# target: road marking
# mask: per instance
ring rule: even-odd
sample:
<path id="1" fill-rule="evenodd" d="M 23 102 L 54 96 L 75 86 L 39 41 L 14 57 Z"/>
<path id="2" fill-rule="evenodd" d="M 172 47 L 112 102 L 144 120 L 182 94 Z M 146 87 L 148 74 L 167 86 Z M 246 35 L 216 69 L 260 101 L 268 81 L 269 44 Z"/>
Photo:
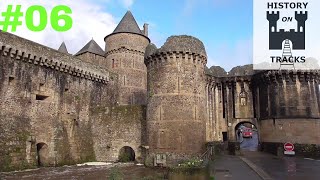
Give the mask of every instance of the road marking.
<path id="1" fill-rule="evenodd" d="M 314 160 L 316 159 L 309 158 L 305 158 L 303 159 L 310 160 Z"/>

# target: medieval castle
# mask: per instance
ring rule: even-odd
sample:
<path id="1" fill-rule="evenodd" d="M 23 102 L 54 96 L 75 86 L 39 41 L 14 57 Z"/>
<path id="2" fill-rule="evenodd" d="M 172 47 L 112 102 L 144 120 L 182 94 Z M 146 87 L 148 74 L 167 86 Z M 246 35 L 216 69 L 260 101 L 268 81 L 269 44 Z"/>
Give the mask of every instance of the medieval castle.
<path id="1" fill-rule="evenodd" d="M 228 73 L 219 67 L 206 68 L 207 58 L 205 47 L 199 39 L 189 36 L 170 36 L 162 47 L 157 48 L 148 37 L 148 27 L 146 23 L 141 31 L 132 14 L 128 11 L 113 32 L 105 37 L 105 50 L 101 49 L 93 39 L 74 55 L 69 54 L 64 43 L 58 51 L 8 33 L 0 31 L 0 171 L 6 171 L 34 167 L 38 165 L 53 166 L 92 161 L 118 161 L 121 153 L 128 151 L 133 159 L 151 166 L 159 155 L 169 165 L 179 160 L 201 155 L 205 152 L 207 143 L 226 143 L 229 149 L 239 149 L 235 131 L 242 122 L 252 123 L 258 128 L 260 150 L 277 153 L 287 141 L 295 143 L 296 155 L 315 156 L 320 155 L 320 75 L 318 71 L 253 71 L 251 64 L 234 68 Z"/>

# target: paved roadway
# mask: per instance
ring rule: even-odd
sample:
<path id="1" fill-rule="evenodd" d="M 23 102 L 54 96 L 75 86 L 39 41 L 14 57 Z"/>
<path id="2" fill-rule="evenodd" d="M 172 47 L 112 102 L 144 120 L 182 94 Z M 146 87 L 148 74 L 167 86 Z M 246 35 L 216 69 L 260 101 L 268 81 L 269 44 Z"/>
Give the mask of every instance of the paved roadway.
<path id="1" fill-rule="evenodd" d="M 261 179 L 257 173 L 253 170 L 244 162 L 238 157 L 237 156 L 225 155 L 221 155 L 214 160 L 212 171 L 213 169 L 214 176 L 216 180 L 259 180 Z"/>
<path id="2" fill-rule="evenodd" d="M 299 157 L 278 157 L 267 153 L 261 152 L 251 152 L 247 151 L 243 152 L 243 156 L 262 169 L 275 180 L 320 180 L 320 160 L 316 160 Z"/>
<path id="3" fill-rule="evenodd" d="M 240 133 L 240 138 L 237 139 L 239 139 L 241 143 L 240 144 L 240 148 L 241 150 L 252 151 L 257 151 L 258 149 L 258 135 L 257 131 L 253 131 L 253 134 L 252 138 L 243 138 Z"/>

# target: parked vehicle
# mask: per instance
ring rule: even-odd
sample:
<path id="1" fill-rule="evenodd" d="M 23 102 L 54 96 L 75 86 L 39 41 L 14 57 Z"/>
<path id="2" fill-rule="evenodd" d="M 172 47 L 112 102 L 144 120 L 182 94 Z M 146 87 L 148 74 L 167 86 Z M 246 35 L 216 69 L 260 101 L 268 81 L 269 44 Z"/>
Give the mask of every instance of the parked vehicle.
<path id="1" fill-rule="evenodd" d="M 251 128 L 246 128 L 242 130 L 242 136 L 245 138 L 252 138 L 253 133 Z"/>

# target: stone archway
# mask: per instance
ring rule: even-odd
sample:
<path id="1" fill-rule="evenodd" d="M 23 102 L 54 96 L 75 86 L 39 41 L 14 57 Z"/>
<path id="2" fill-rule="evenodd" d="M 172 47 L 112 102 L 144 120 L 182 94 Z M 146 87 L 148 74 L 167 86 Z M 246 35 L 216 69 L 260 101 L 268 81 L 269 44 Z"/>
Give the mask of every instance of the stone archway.
<path id="1" fill-rule="evenodd" d="M 118 158 L 120 162 L 130 162 L 135 161 L 135 154 L 134 150 L 130 147 L 129 146 L 125 146 L 121 148 L 119 152 L 119 158 Z"/>
<path id="2" fill-rule="evenodd" d="M 37 163 L 39 167 L 43 166 L 47 166 L 49 163 L 49 152 L 48 145 L 44 143 L 37 143 L 36 148 L 37 146 Z"/>
<path id="3" fill-rule="evenodd" d="M 258 149 L 259 139 L 259 135 L 257 127 L 251 122 L 243 121 L 245 122 L 239 122 L 235 127 L 235 137 L 236 141 L 240 143 L 240 150 L 249 151 L 257 151 Z M 252 135 L 251 136 L 249 132 L 251 132 Z"/>

